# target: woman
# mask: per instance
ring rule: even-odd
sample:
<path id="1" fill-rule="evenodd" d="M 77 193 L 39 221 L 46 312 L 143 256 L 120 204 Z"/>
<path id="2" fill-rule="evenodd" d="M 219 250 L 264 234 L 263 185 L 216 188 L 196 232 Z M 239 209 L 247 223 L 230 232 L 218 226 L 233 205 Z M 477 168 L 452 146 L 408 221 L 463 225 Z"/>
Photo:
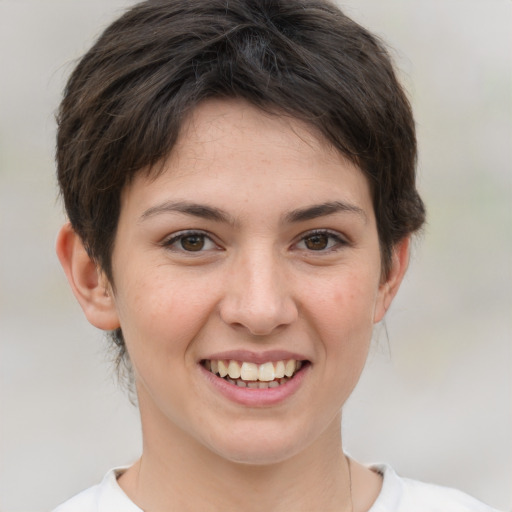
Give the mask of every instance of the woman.
<path id="1" fill-rule="evenodd" d="M 60 232 L 56 249 L 72 288 L 90 323 L 111 334 L 119 350 L 119 361 L 131 372 L 140 410 L 143 433 L 143 454 L 133 466 L 109 472 L 102 483 L 61 506 L 57 510 L 284 510 L 408 511 L 420 510 L 491 510 L 457 491 L 399 478 L 390 467 L 365 467 L 343 454 L 340 414 L 364 367 L 374 324 L 382 320 L 400 286 L 408 265 L 410 237 L 423 226 L 424 209 L 415 187 L 416 144 L 411 110 L 383 47 L 371 34 L 324 1 L 164 1 L 140 3 L 111 25 L 81 61 L 69 81 L 60 111 L 57 158 L 59 182 L 70 222 Z"/>

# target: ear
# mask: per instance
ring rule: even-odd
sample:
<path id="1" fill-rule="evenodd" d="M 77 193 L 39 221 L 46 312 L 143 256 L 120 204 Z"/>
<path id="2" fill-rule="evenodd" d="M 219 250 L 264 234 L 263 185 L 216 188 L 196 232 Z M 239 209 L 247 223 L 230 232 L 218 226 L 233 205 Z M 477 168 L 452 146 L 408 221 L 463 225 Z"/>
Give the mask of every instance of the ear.
<path id="1" fill-rule="evenodd" d="M 81 306 L 89 322 L 93 325 L 103 330 L 113 330 L 120 327 L 113 293 L 109 282 L 105 275 L 98 266 L 91 258 L 85 248 L 80 237 L 75 232 L 69 222 L 60 229 L 57 239 L 56 248 L 57 254 L 73 292 Z"/>
<path id="2" fill-rule="evenodd" d="M 374 315 L 374 323 L 381 321 L 389 308 L 399 288 L 408 267 L 410 252 L 410 237 L 406 237 L 394 246 L 392 252 L 391 267 L 388 275 L 385 280 L 379 286 L 378 295 Z"/>

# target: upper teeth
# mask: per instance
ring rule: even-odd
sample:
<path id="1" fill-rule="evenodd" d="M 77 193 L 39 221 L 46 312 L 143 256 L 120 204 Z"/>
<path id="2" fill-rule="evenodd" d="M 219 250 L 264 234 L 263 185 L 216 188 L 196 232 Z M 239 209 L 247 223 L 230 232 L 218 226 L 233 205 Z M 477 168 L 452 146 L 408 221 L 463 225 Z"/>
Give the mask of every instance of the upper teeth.
<path id="1" fill-rule="evenodd" d="M 209 360 L 205 361 L 205 365 L 212 373 L 219 374 L 221 378 L 228 376 L 232 379 L 241 379 L 245 381 L 258 381 L 269 382 L 279 378 L 290 377 L 301 368 L 303 362 L 292 359 L 273 362 L 266 362 L 262 364 L 257 364 L 249 362 L 242 362 L 234 360 Z"/>

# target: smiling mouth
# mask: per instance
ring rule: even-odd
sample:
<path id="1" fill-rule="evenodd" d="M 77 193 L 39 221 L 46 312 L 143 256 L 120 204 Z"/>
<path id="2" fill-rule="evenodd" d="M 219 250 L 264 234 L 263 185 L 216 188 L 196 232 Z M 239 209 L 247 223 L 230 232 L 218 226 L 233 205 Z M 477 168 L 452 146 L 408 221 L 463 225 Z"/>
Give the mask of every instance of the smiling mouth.
<path id="1" fill-rule="evenodd" d="M 309 362 L 291 359 L 264 363 L 259 365 L 251 362 L 242 362 L 234 360 L 205 360 L 201 361 L 202 366 L 212 373 L 227 381 L 229 383 L 239 387 L 253 389 L 260 389 L 275 388 L 284 384 L 294 377 L 299 370 Z"/>

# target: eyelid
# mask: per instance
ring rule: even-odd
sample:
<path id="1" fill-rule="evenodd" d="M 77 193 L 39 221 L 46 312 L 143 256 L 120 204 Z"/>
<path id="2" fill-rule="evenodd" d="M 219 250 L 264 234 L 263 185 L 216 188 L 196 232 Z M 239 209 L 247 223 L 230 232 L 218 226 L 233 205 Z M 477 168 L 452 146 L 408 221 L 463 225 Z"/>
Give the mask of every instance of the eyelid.
<path id="1" fill-rule="evenodd" d="M 171 234 L 166 236 L 160 243 L 160 245 L 172 251 L 173 247 L 171 247 L 182 239 L 188 236 L 201 236 L 210 241 L 214 244 L 217 249 L 220 249 L 220 246 L 213 235 L 207 231 L 198 229 L 185 229 Z M 198 251 L 187 251 L 184 249 L 175 248 L 174 250 L 178 252 L 190 254 L 199 254 L 207 251 L 212 249 L 206 249 Z"/>
<path id="2" fill-rule="evenodd" d="M 335 241 L 334 245 L 325 249 L 316 251 L 305 248 L 299 249 L 314 254 L 315 252 L 319 255 L 335 251 L 345 246 L 350 245 L 350 242 L 346 236 L 335 230 L 318 228 L 300 234 L 292 245 L 292 247 L 296 247 L 300 243 L 310 236 L 319 235 L 326 235 Z M 201 236 L 210 241 L 218 249 L 222 248 L 214 235 L 207 231 L 199 229 L 184 229 L 170 234 L 163 238 L 160 245 L 171 250 L 173 245 L 180 241 L 180 239 L 190 236 Z M 198 251 L 187 251 L 184 249 L 175 248 L 176 252 L 181 252 L 189 254 L 199 254 L 212 249 L 205 249 Z"/>
<path id="3" fill-rule="evenodd" d="M 328 229 L 316 228 L 301 234 L 293 245 L 296 246 L 307 238 L 311 236 L 318 235 L 325 235 L 335 240 L 336 244 L 333 246 L 322 250 L 314 251 L 315 250 L 300 249 L 309 252 L 307 253 L 315 254 L 315 253 L 319 255 L 335 251 L 350 245 L 350 242 L 348 238 L 342 234 L 340 232 Z"/>

